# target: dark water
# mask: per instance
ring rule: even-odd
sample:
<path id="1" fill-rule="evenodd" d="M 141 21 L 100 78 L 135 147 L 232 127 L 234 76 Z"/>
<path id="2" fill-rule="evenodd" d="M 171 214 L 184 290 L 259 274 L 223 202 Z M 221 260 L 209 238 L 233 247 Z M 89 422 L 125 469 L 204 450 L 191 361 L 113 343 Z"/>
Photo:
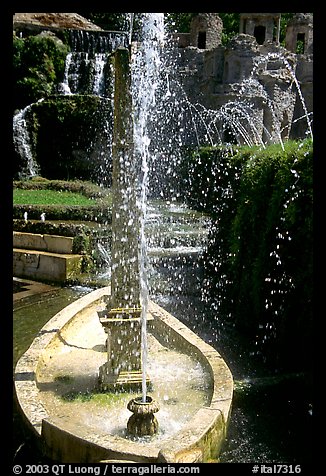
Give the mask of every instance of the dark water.
<path id="1" fill-rule="evenodd" d="M 277 463 L 300 464 L 312 462 L 313 437 L 312 426 L 312 405 L 313 397 L 311 377 L 304 373 L 286 373 L 285 371 L 265 364 L 261 354 L 252 349 L 252 344 L 231 325 L 223 321 L 214 310 L 213 303 L 204 302 L 201 298 L 201 285 L 204 271 L 199 256 L 168 258 L 168 264 L 163 262 L 157 263 L 155 274 L 164 277 L 161 290 L 158 278 L 155 282 L 153 300 L 163 307 L 185 324 L 220 353 L 232 372 L 235 382 L 235 389 L 230 423 L 226 441 L 222 449 L 219 461 L 227 463 Z"/>
<path id="2" fill-rule="evenodd" d="M 220 456 L 220 461 L 227 463 L 281 463 L 295 464 L 312 462 L 312 394 L 311 383 L 304 374 L 293 374 L 283 375 L 265 368 L 250 357 L 250 351 L 242 340 L 230 330 L 229 334 L 227 329 L 217 330 L 202 322 L 206 317 L 202 305 L 196 298 L 182 297 L 182 304 L 176 304 L 176 297 L 169 297 L 157 296 L 156 301 L 181 321 L 185 323 L 201 337 L 220 352 L 227 363 L 235 379 L 235 383 L 243 381 L 245 385 L 243 389 L 235 388 L 230 423 L 226 440 Z"/>
<path id="3" fill-rule="evenodd" d="M 74 288 L 62 287 L 64 288 L 53 288 L 53 291 L 33 295 L 17 301 L 14 304 L 13 311 L 13 363 L 14 367 L 21 355 L 28 349 L 37 333 L 45 324 L 50 319 L 58 312 L 66 306 L 86 293 L 91 289 L 74 287 Z M 13 427 L 12 460 L 15 463 L 19 463 L 32 464 L 46 462 L 36 440 L 27 428 L 17 407 L 14 391 L 14 395 L 13 402 Z M 17 292 L 26 290 L 23 284 L 19 282 L 14 283 L 13 292 Z"/>

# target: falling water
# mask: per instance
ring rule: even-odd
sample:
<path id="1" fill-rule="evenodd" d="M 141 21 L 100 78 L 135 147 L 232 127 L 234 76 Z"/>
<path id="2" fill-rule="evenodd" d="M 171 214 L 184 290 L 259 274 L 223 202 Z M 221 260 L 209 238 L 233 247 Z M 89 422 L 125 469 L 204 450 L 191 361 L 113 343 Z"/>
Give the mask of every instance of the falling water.
<path id="1" fill-rule="evenodd" d="M 67 95 L 72 94 L 79 94 L 80 92 L 97 95 L 98 96 L 106 96 L 105 91 L 105 67 L 110 56 L 110 53 L 96 53 L 93 55 L 87 52 L 71 52 L 66 56 L 64 77 L 58 88 L 60 92 Z"/>
<path id="2" fill-rule="evenodd" d="M 129 16 L 129 44 L 130 46 L 132 41 L 133 25 L 134 17 L 134 13 L 130 13 Z"/>
<path id="3" fill-rule="evenodd" d="M 140 47 L 133 58 L 132 71 L 132 93 L 135 107 L 134 130 L 134 144 L 136 157 L 140 157 L 141 165 L 141 189 L 139 202 L 139 206 L 141 213 L 141 221 L 140 232 L 141 236 L 140 259 L 140 276 L 142 336 L 142 398 L 144 403 L 146 400 L 147 335 L 147 315 L 148 301 L 147 262 L 146 241 L 144 229 L 146 217 L 146 201 L 147 197 L 149 148 L 150 142 L 148 123 L 150 114 L 155 106 L 156 93 L 159 82 L 159 74 L 161 65 L 160 52 L 160 48 L 163 44 L 165 35 L 164 30 L 164 13 L 145 13 L 142 19 L 142 42 Z"/>
<path id="4" fill-rule="evenodd" d="M 292 65 L 290 59 L 287 58 L 285 53 L 279 52 L 269 52 L 256 58 L 254 66 L 250 74 L 250 78 L 247 79 L 248 84 L 252 84 L 253 82 L 260 83 L 260 75 L 264 76 L 267 72 L 273 74 L 273 70 L 278 70 L 279 77 L 283 80 L 284 84 L 287 83 L 287 95 L 283 95 L 282 107 L 281 110 L 287 112 L 291 118 L 292 124 L 300 120 L 306 120 L 307 126 L 306 135 L 313 139 L 312 123 L 310 119 L 311 113 L 308 112 L 301 90 L 300 85 L 295 73 L 295 66 Z M 284 146 L 282 138 L 282 134 L 286 128 L 291 124 L 282 125 L 282 119 L 280 116 L 279 106 L 270 95 L 266 87 L 261 84 L 261 95 L 266 103 L 273 118 L 274 124 L 276 131 L 276 139 L 264 128 L 264 133 L 268 135 L 271 142 L 278 140 L 284 151 Z M 293 119 L 294 109 L 294 103 L 291 105 L 291 92 L 293 83 L 295 86 L 296 93 L 299 99 L 304 113 L 302 117 Z"/>
<path id="5" fill-rule="evenodd" d="M 308 111 L 294 69 L 283 52 L 261 54 L 256 57 L 250 75 L 239 82 L 228 85 L 232 99 L 217 108 L 212 108 L 196 97 L 192 97 L 191 86 L 186 84 L 189 76 L 187 63 L 182 68 L 182 54 L 175 49 L 174 53 L 170 55 L 163 65 L 167 92 L 158 106 L 156 113 L 160 118 L 157 122 L 157 134 L 174 142 L 174 146 L 189 145 L 209 145 L 213 146 L 228 143 L 227 136 L 232 135 L 232 143 L 245 144 L 249 146 L 258 145 L 264 148 L 267 143 L 280 143 L 283 148 L 283 141 L 287 136 L 285 129 L 290 128 L 293 123 L 295 88 L 304 112 L 303 116 L 294 121 L 305 119 L 308 127 L 307 133 L 312 139 L 312 125 Z M 279 95 L 274 95 L 270 88 L 270 78 L 277 78 L 281 83 L 282 97 L 281 106 Z M 289 116 L 284 126 L 282 114 Z M 263 107 L 257 107 L 256 100 L 262 101 Z M 265 111 L 270 117 L 270 121 L 264 119 Z"/>
<path id="6" fill-rule="evenodd" d="M 72 51 L 66 55 L 65 68 L 63 81 L 58 88 L 60 92 L 67 95 L 72 94 L 93 94 L 99 96 L 107 96 L 106 85 L 107 75 L 106 68 L 111 55 L 118 47 L 127 45 L 127 37 L 125 32 L 91 32 L 84 30 L 71 30 L 69 39 Z"/>
<path id="7" fill-rule="evenodd" d="M 25 168 L 21 173 L 22 176 L 32 177 L 37 175 L 39 169 L 37 164 L 34 159 L 31 148 L 31 142 L 26 120 L 26 116 L 32 107 L 36 103 L 32 103 L 20 111 L 14 116 L 13 121 L 13 141 L 15 150 L 23 161 L 27 163 L 26 164 Z M 43 98 L 38 101 L 39 102 L 43 101 Z"/>
<path id="8" fill-rule="evenodd" d="M 311 138 L 312 139 L 313 139 L 313 135 L 312 126 L 310 119 L 310 115 L 307 109 L 304 98 L 303 97 L 300 85 L 292 67 L 291 66 L 289 62 L 285 57 L 284 61 L 287 68 L 296 87 L 304 113 L 302 117 L 306 119 L 307 122 L 308 132 Z"/>

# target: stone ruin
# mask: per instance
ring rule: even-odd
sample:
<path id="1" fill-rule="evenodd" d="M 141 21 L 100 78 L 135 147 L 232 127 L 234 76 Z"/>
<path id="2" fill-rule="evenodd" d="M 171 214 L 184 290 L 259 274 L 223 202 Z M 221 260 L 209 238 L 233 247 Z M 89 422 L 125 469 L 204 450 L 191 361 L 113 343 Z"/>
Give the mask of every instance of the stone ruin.
<path id="1" fill-rule="evenodd" d="M 280 45 L 280 23 L 281 13 L 240 13 L 240 21 L 239 34 L 232 38 L 226 46 L 221 46 L 221 38 L 223 30 L 222 20 L 217 13 L 199 13 L 192 20 L 189 34 L 175 34 L 179 55 L 179 70 L 185 92 L 192 102 L 199 103 L 208 109 L 218 110 L 229 101 L 240 102 L 246 99 L 250 100 L 253 114 L 261 125 L 259 132 L 264 143 L 279 141 L 279 132 L 282 140 L 305 138 L 307 131 L 306 115 L 313 112 L 313 23 L 312 14 L 296 13 L 287 25 L 285 44 L 285 48 Z M 242 87 L 245 81 L 248 85 L 254 77 L 257 81 L 252 86 L 249 93 Z M 228 139 L 226 129 L 224 140 Z M 269 108 L 273 101 L 273 111 Z"/>

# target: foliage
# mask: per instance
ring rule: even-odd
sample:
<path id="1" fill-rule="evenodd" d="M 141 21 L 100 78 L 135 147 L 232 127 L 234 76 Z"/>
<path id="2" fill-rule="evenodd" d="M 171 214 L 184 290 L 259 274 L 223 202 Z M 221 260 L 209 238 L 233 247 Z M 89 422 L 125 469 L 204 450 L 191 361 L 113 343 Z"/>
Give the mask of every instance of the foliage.
<path id="1" fill-rule="evenodd" d="M 56 37 L 41 34 L 34 36 L 30 36 L 26 38 L 13 37 L 13 75 L 15 91 L 14 98 L 15 96 L 14 109 L 21 108 L 51 94 L 54 88 L 58 82 L 62 81 L 64 72 L 65 59 L 68 52 L 68 47 Z"/>
<path id="2" fill-rule="evenodd" d="M 291 365 L 308 365 L 309 357 L 305 344 L 311 335 L 312 305 L 312 162 L 313 154 L 311 141 L 298 142 L 288 141 L 283 152 L 279 144 L 269 146 L 264 149 L 244 147 L 230 148 L 207 148 L 199 150 L 193 155 L 189 175 L 191 205 L 211 213 L 215 220 L 215 225 L 212 231 L 206 257 L 207 281 L 210 296 L 215 296 L 220 313 L 249 335 L 256 351 L 264 351 L 265 356 L 291 361 Z M 295 351 L 299 346 L 301 353 L 299 357 L 287 352 L 292 345 Z M 275 342 L 279 346 L 275 352 Z"/>
<path id="3" fill-rule="evenodd" d="M 27 204 L 23 205 L 18 204 L 13 206 L 13 218 L 18 219 L 22 219 L 25 212 L 28 211 L 28 219 L 35 220 L 40 220 L 41 213 L 45 213 L 46 220 L 65 220 L 88 221 L 94 221 L 100 223 L 107 223 L 111 221 L 111 210 L 107 205 L 101 204 L 96 204 L 85 206 L 77 205 L 65 205 L 45 204 L 31 205 Z"/>
<path id="4" fill-rule="evenodd" d="M 77 13 L 89 20 L 98 26 L 105 30 L 112 31 L 127 31 L 129 28 L 128 15 L 125 13 L 112 12 L 108 13 L 100 12 L 95 13 L 82 11 L 78 11 Z"/>
<path id="5" fill-rule="evenodd" d="M 226 45 L 232 37 L 239 33 L 240 15 L 239 13 L 219 13 L 219 15 L 223 22 L 222 43 L 222 45 Z"/>
<path id="6" fill-rule="evenodd" d="M 72 95 L 46 99 L 33 105 L 25 115 L 33 156 L 40 169 L 40 173 L 50 179 L 79 179 L 99 181 L 105 182 L 110 175 L 111 164 L 109 154 L 102 153 L 109 150 L 109 140 L 110 128 L 103 119 L 113 113 L 111 101 L 103 101 L 99 96 L 81 95 Z M 15 152 L 14 174 L 18 177 L 22 169 L 21 157 Z"/>
<path id="7" fill-rule="evenodd" d="M 80 194 L 85 197 L 98 199 L 101 198 L 110 199 L 110 190 L 99 186 L 91 182 L 78 180 L 71 181 L 59 180 L 50 180 L 39 175 L 28 180 L 19 180 L 13 182 L 14 189 L 35 190 L 53 190 L 63 192 L 70 192 Z"/>
<path id="8" fill-rule="evenodd" d="M 290 19 L 294 16 L 294 13 L 283 13 L 281 14 L 280 25 L 280 44 L 283 46 L 285 46 L 285 40 L 287 23 L 288 23 Z"/>
<path id="9" fill-rule="evenodd" d="M 182 33 L 188 33 L 190 29 L 190 25 L 192 18 L 197 14 L 195 13 L 165 13 L 165 21 L 168 31 Z"/>

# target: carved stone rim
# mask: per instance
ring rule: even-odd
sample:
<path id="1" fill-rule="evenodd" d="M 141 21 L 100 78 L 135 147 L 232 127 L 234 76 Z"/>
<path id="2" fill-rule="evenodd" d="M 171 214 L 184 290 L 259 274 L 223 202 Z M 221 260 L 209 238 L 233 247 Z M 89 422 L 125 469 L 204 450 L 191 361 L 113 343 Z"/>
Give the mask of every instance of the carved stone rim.
<path id="1" fill-rule="evenodd" d="M 134 398 L 130 401 L 129 402 L 127 406 L 128 410 L 135 414 L 151 414 L 155 413 L 159 411 L 159 406 L 157 402 L 151 397 L 150 396 L 146 396 L 146 402 L 142 402 L 142 396 Z"/>

